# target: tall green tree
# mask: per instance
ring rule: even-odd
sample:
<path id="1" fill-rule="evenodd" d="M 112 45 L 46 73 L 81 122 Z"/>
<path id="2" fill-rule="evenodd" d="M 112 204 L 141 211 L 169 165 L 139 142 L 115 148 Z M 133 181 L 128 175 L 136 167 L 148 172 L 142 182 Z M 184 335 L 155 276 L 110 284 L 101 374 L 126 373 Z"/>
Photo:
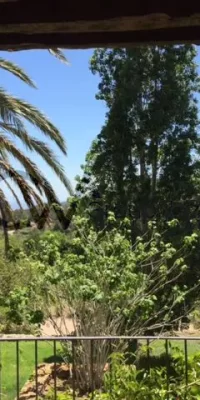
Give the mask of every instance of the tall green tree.
<path id="1" fill-rule="evenodd" d="M 94 142 L 86 158 L 86 164 L 84 168 L 84 178 L 78 182 L 78 189 L 84 194 L 84 198 L 91 202 L 91 194 L 97 192 L 103 206 L 103 213 L 108 208 L 114 210 L 118 217 L 131 217 L 133 236 L 146 231 L 148 220 L 154 217 L 160 221 L 177 218 L 181 220 L 185 228 L 189 229 L 191 216 L 189 210 L 194 208 L 190 201 L 195 200 L 198 192 L 194 177 L 199 169 L 195 156 L 199 151 L 198 122 L 198 110 L 195 96 L 199 89 L 199 79 L 195 62 L 196 52 L 195 47 L 191 45 L 152 47 L 128 49 L 99 49 L 95 51 L 91 61 L 91 71 L 100 76 L 99 91 L 96 98 L 105 102 L 108 109 L 104 126 Z"/>

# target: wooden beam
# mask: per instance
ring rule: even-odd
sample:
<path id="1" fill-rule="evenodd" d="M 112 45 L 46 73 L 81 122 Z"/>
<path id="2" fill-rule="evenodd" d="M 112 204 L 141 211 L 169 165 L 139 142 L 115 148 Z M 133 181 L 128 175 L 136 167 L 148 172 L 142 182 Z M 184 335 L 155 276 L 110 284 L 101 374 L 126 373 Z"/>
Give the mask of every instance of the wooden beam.
<path id="1" fill-rule="evenodd" d="M 43 48 L 55 46 L 70 48 L 82 48 L 102 46 L 120 46 L 151 43 L 165 43 L 200 42 L 200 2 L 189 1 L 185 4 L 170 0 L 162 2 L 157 0 L 123 1 L 116 2 L 109 0 L 96 1 L 88 0 L 82 1 L 74 0 L 70 1 L 64 0 L 0 0 L 0 49 L 12 49 Z"/>
<path id="2" fill-rule="evenodd" d="M 123 32 L 89 33 L 72 33 L 60 34 L 54 33 L 53 35 L 43 34 L 28 35 L 20 34 L 5 34 L 7 35 L 0 34 L 0 49 L 4 50 L 5 49 L 12 51 L 17 50 L 23 50 L 32 48 L 39 49 L 52 47 L 71 48 L 108 47 L 119 47 L 137 45 L 173 43 L 193 43 L 200 44 L 200 27 L 192 27 L 190 28 L 182 28 L 178 29 L 176 28 L 168 30 L 163 30 L 128 32 Z"/>
<path id="3" fill-rule="evenodd" d="M 110 20 L 115 18 L 130 17 L 140 17 L 145 16 L 147 17 L 153 14 L 158 16 L 158 20 L 160 15 L 165 15 L 171 18 L 186 18 L 189 20 L 193 16 L 200 13 L 200 3 L 193 0 L 184 4 L 184 2 L 177 2 L 170 0 L 161 2 L 160 0 L 148 1 L 144 0 L 136 1 L 115 1 L 107 0 L 97 1 L 87 0 L 83 1 L 51 0 L 18 0 L 13 2 L 4 2 L 0 4 L 0 24 L 25 23 L 65 22 L 80 21 L 97 21 Z"/>

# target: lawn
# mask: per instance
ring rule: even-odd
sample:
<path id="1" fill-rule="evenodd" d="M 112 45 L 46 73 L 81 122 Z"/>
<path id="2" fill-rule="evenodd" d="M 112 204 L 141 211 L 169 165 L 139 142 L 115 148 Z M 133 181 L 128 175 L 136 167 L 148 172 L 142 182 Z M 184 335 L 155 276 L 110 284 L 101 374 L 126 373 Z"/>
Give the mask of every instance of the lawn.
<path id="1" fill-rule="evenodd" d="M 166 351 L 165 348 L 165 340 L 154 340 L 156 341 L 152 341 L 150 345 L 152 349 L 152 353 L 154 356 L 158 356 Z M 200 341 L 196 340 L 187 340 L 187 349 L 188 355 L 192 355 L 200 352 Z M 169 341 L 169 350 L 170 352 L 170 347 L 175 348 L 177 347 L 184 352 L 185 348 L 184 340 L 173 340 Z"/>
<path id="2" fill-rule="evenodd" d="M 0 344 L 0 362 L 2 366 L 0 374 L 1 400 L 14 400 L 17 394 L 16 389 L 16 380 L 17 376 L 16 361 L 16 344 L 11 342 L 7 343 L 4 342 Z M 19 378 L 20 390 L 33 372 L 34 374 L 35 366 L 35 347 L 34 342 L 19 342 Z M 53 355 L 53 343 L 47 342 L 38 342 L 38 363 L 41 363 L 46 360 L 51 358 Z"/>

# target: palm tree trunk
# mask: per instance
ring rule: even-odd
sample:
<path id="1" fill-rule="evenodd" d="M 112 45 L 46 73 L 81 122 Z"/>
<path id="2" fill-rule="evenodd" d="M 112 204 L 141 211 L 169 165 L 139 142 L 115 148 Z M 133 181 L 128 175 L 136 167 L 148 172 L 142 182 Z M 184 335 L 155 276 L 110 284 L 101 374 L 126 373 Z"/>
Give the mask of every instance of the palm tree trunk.
<path id="1" fill-rule="evenodd" d="M 2 222 L 4 238 L 5 248 L 5 253 L 6 257 L 10 248 L 9 237 L 7 226 L 6 214 L 4 208 L 1 203 L 0 201 L 0 211 L 2 218 Z"/>

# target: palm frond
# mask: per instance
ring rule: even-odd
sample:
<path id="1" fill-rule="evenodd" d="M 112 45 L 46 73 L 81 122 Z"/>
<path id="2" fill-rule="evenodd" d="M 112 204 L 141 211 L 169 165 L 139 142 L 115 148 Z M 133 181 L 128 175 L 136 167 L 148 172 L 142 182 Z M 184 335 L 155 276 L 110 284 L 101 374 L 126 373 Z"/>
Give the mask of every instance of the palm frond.
<path id="1" fill-rule="evenodd" d="M 4 177 L 4 176 L 0 174 L 0 178 L 2 179 L 4 183 L 10 191 L 15 199 L 21 211 L 22 209 L 23 211 L 23 207 L 22 206 L 19 198 L 16 194 L 12 187 L 7 181 Z"/>
<path id="2" fill-rule="evenodd" d="M 13 215 L 11 207 L 2 189 L 0 189 L 0 199 L 1 209 L 4 209 L 4 213 L 8 216 L 9 219 L 13 219 Z"/>
<path id="3" fill-rule="evenodd" d="M 39 130 L 57 144 L 61 151 L 66 155 L 66 146 L 65 141 L 59 131 L 44 115 L 37 108 L 26 102 L 10 95 L 0 87 L 0 115 L 4 122 L 13 125 L 19 129 L 24 129 L 24 125 L 22 121 L 21 122 L 21 117 L 24 118 L 39 129 Z"/>
<path id="4" fill-rule="evenodd" d="M 23 152 L 18 149 L 9 139 L 1 134 L 0 135 L 0 147 L 4 148 L 7 152 L 17 159 L 24 167 L 32 183 L 36 186 L 38 190 L 42 193 L 40 189 L 40 185 L 42 182 L 42 176 L 41 176 L 37 167 L 33 162 L 31 162 L 29 158 L 25 156 Z"/>
<path id="5" fill-rule="evenodd" d="M 16 128 L 4 123 L 0 122 L 0 127 L 6 131 L 11 133 L 12 134 L 16 137 L 16 135 L 29 150 L 34 151 L 40 155 L 52 169 L 54 171 L 66 188 L 71 196 L 75 195 L 74 194 L 73 189 L 69 180 L 66 176 L 64 169 L 57 159 L 54 153 L 47 144 L 32 137 L 25 131 L 27 130 L 19 130 Z"/>
<path id="6" fill-rule="evenodd" d="M 49 49 L 50 54 L 51 54 L 57 58 L 61 61 L 68 65 L 69 65 L 69 62 L 65 56 L 62 50 L 58 48 L 53 48 Z"/>
<path id="7" fill-rule="evenodd" d="M 63 225 L 67 224 L 64 211 L 60 205 L 57 197 L 50 183 L 38 168 L 36 164 L 27 157 L 7 136 L 11 134 L 15 137 L 19 138 L 26 147 L 31 151 L 35 152 L 41 156 L 58 176 L 60 180 L 68 190 L 72 196 L 73 192 L 70 182 L 65 176 L 64 169 L 57 159 L 54 153 L 47 144 L 29 135 L 26 130 L 24 121 L 28 121 L 54 142 L 65 155 L 67 153 L 65 141 L 58 129 L 48 120 L 41 111 L 27 102 L 8 94 L 3 88 L 0 88 L 0 127 L 4 134 L 0 133 L 0 179 L 2 179 L 15 198 L 20 208 L 22 208 L 18 197 L 12 187 L 7 181 L 8 176 L 18 187 L 33 216 L 39 219 L 39 210 L 44 209 L 44 204 L 41 195 L 45 195 L 48 204 L 52 204 L 59 220 Z M 23 70 L 12 62 L 0 58 L 0 68 L 1 68 L 11 73 L 30 86 L 35 87 L 34 83 Z M 22 173 L 14 169 L 9 161 L 9 154 L 17 159 L 26 171 L 26 176 Z M 52 48 L 48 51 L 62 61 L 68 63 L 67 59 L 61 50 Z M 0 196 L 0 200 L 5 203 L 1 211 L 9 213 L 9 203 L 1 189 Z M 27 175 L 30 180 L 31 184 L 27 182 Z"/>
<path id="8" fill-rule="evenodd" d="M 34 88 L 36 88 L 36 86 L 34 83 L 26 73 L 17 65 L 12 62 L 9 61 L 2 58 L 0 58 L 0 68 L 1 68 L 11 73 L 21 80 L 25 83 Z"/>
<path id="9" fill-rule="evenodd" d="M 23 196 L 25 202 L 28 206 L 29 207 L 35 207 L 35 203 L 41 206 L 43 205 L 43 202 L 41 198 L 36 192 L 26 181 L 10 164 L 2 160 L 0 160 L 0 165 L 1 175 L 3 171 L 4 172 L 4 176 L 8 176 L 10 178 L 16 183 L 20 190 Z"/>
<path id="10" fill-rule="evenodd" d="M 23 152 L 16 148 L 16 146 L 9 140 L 4 136 L 1 133 L 0 138 L 0 147 L 2 147 L 13 156 L 22 164 L 30 178 L 31 182 L 35 185 L 36 189 L 40 191 L 40 193 L 44 192 L 47 199 L 50 203 L 55 203 L 59 204 L 59 201 L 50 183 L 49 182 L 41 172 L 38 168 L 36 164 L 30 160 L 27 156 L 25 156 Z"/>
<path id="11" fill-rule="evenodd" d="M 6 149 L 0 148 L 0 158 L 6 161 L 7 159 L 7 154 L 5 150 Z"/>
<path id="12" fill-rule="evenodd" d="M 55 156 L 54 152 L 53 152 L 47 144 L 43 142 L 33 138 L 31 138 L 31 142 L 32 150 L 35 150 L 46 162 L 52 169 L 56 174 L 69 192 L 70 196 L 74 196 L 74 192 L 71 184 L 69 179 L 66 177 L 63 166 L 61 165 Z"/>
<path id="13" fill-rule="evenodd" d="M 23 120 L 22 120 L 20 115 L 17 115 L 12 109 L 11 112 L 9 107 L 7 110 L 6 104 L 5 102 L 1 102 L 0 107 L 0 116 L 2 119 L 3 123 L 4 123 L 10 126 L 19 130 L 19 131 L 25 129 L 25 126 Z M 9 96 L 8 93 L 7 96 Z"/>

